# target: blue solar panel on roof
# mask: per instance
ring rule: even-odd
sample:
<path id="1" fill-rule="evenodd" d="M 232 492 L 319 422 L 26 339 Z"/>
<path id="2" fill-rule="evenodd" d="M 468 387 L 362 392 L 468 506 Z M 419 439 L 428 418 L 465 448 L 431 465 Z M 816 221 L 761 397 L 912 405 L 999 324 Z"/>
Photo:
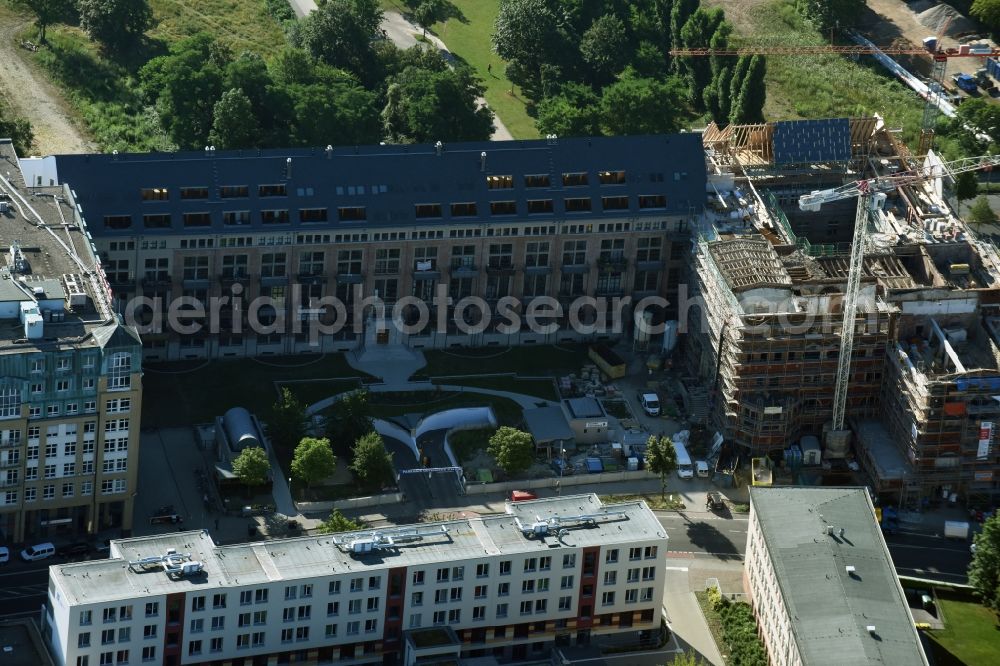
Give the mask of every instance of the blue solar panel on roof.
<path id="1" fill-rule="evenodd" d="M 775 123 L 773 143 L 774 147 L 774 160 L 776 164 L 787 164 L 834 161 L 848 161 L 851 156 L 850 133 L 850 123 L 848 118 L 795 121 L 780 121 Z"/>

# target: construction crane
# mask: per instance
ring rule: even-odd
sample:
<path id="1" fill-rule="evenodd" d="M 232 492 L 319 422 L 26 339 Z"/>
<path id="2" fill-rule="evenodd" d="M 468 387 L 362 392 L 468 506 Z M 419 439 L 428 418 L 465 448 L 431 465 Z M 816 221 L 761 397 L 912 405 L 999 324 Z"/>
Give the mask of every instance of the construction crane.
<path id="1" fill-rule="evenodd" d="M 723 48 L 676 48 L 669 51 L 670 55 L 692 57 L 762 55 L 767 56 L 836 55 L 853 56 L 885 54 L 894 55 L 931 56 L 933 65 L 930 79 L 932 83 L 928 88 L 923 116 L 918 154 L 925 155 L 931 147 L 944 83 L 947 60 L 954 58 L 981 58 L 1000 56 L 1000 49 L 984 44 L 943 47 L 939 36 L 926 39 L 923 47 L 908 47 L 890 46 L 885 48 L 863 45 L 774 46 L 747 46 Z M 941 29 L 946 30 L 947 22 Z"/>
<path id="2" fill-rule="evenodd" d="M 869 216 L 876 211 L 885 199 L 887 193 L 901 186 L 913 184 L 948 175 L 953 177 L 958 174 L 1000 165 L 1000 156 L 983 156 L 927 165 L 904 172 L 855 181 L 836 188 L 814 191 L 799 198 L 800 210 L 817 211 L 824 204 L 857 197 L 858 201 L 847 284 L 843 300 L 843 317 L 837 375 L 835 388 L 832 420 L 834 433 L 843 433 L 855 326 L 855 318 L 865 251 L 868 241 L 868 228 Z"/>

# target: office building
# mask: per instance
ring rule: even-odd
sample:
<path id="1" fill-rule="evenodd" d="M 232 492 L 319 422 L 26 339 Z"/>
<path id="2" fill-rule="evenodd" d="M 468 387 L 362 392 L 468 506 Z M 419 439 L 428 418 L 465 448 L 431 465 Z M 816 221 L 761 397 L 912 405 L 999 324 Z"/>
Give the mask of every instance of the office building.
<path id="1" fill-rule="evenodd" d="M 0 141 L 0 155 L 9 176 L 0 178 L 0 242 L 4 259 L 0 267 L 0 528 L 10 543 L 47 541 L 55 537 L 91 534 L 106 528 L 130 529 L 138 465 L 139 417 L 141 405 L 141 341 L 134 329 L 121 323 L 114 311 L 111 294 L 70 190 L 63 186 L 26 187 L 16 168 L 17 160 L 9 141 Z"/>
<path id="2" fill-rule="evenodd" d="M 546 656 L 553 645 L 589 644 L 611 634 L 618 636 L 660 630 L 667 537 L 657 518 L 643 502 L 604 506 L 593 494 L 511 503 L 506 514 L 333 535 L 321 535 L 218 547 L 206 532 L 185 532 L 113 541 L 109 560 L 52 566 L 46 617 L 47 631 L 57 663 L 84 666 L 114 663 L 217 664 L 286 662 L 411 664 L 418 657 L 492 656 L 517 660 Z"/>
<path id="3" fill-rule="evenodd" d="M 928 663 L 866 488 L 751 488 L 747 551 L 743 576 L 758 625 L 758 630 L 773 666 L 808 666 L 836 663 L 854 666 L 894 664 L 924 665 Z"/>

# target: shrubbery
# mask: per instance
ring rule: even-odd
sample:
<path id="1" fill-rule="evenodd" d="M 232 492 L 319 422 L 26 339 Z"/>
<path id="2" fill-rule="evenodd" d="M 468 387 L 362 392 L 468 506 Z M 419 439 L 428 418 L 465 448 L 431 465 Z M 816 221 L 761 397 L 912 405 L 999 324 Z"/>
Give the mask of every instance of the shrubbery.
<path id="1" fill-rule="evenodd" d="M 729 656 L 727 663 L 733 666 L 767 666 L 768 662 L 766 651 L 757 634 L 757 625 L 750 605 L 743 602 L 733 602 L 721 595 L 718 589 L 713 587 L 707 591 L 712 608 L 718 613 L 722 623 L 722 630 Z"/>

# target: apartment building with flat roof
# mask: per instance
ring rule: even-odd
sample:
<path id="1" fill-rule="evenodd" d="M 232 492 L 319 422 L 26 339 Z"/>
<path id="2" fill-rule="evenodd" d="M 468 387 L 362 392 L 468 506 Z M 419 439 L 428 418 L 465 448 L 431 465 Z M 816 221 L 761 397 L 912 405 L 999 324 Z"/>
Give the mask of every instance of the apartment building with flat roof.
<path id="1" fill-rule="evenodd" d="M 390 306 L 407 297 L 431 304 L 435 315 L 421 325 L 412 306 L 400 315 L 413 329 L 403 341 L 414 347 L 555 342 L 618 335 L 612 332 L 574 331 L 564 311 L 555 332 L 540 335 L 524 326 L 502 330 L 496 313 L 466 317 L 485 324 L 484 331 L 468 333 L 455 321 L 455 303 L 465 297 L 478 296 L 494 307 L 504 296 L 525 300 L 548 295 L 566 308 L 579 297 L 664 297 L 669 302 L 654 309 L 660 322 L 676 307 L 676 295 L 689 247 L 689 228 L 703 208 L 706 175 L 700 134 L 556 139 L 436 145 L 397 145 L 300 149 L 57 156 L 21 161 L 28 182 L 67 184 L 76 194 L 118 299 L 123 304 L 142 296 L 152 301 L 138 310 L 141 323 L 150 323 L 180 296 L 208 305 L 213 297 L 269 298 L 260 316 L 268 325 L 279 322 L 278 330 L 254 331 L 247 324 L 248 311 L 221 306 L 217 333 L 142 330 L 147 358 L 163 359 L 240 356 L 354 349 L 361 336 L 353 326 L 313 341 L 290 321 L 352 322 L 363 297 L 377 295 Z M 609 321 L 612 315 L 586 310 L 587 322 Z M 452 303 L 431 303 L 439 289 Z M 437 326 L 437 309 L 446 309 L 445 326 Z M 345 306 L 340 312 L 323 299 L 333 298 Z"/>
<path id="2" fill-rule="evenodd" d="M 594 494 L 512 503 L 506 514 L 348 533 L 219 546 L 204 532 L 185 532 L 113 541 L 109 560 L 52 566 L 46 616 L 47 632 L 57 663 L 84 666 L 108 663 L 223 664 L 292 660 L 314 663 L 409 663 L 418 656 L 489 656 L 517 660 L 546 655 L 552 645 L 586 644 L 607 635 L 659 630 L 662 609 L 667 535 L 645 502 L 603 505 Z"/>
<path id="3" fill-rule="evenodd" d="M 17 170 L 17 158 L 9 141 L 0 140 L 0 156 L 7 176 L 0 176 L 0 330 L 0 530 L 10 542 L 38 541 L 89 534 L 108 528 L 130 529 L 138 466 L 139 420 L 141 405 L 141 341 L 135 329 L 123 324 L 113 310 L 112 296 L 70 189 L 60 186 L 26 187 Z"/>
<path id="4" fill-rule="evenodd" d="M 893 664 L 924 665 L 928 663 L 866 488 L 800 487 L 750 488 L 750 509 L 744 579 L 770 663 L 776 666 L 806 666 L 835 663 L 857 666 L 868 664 Z"/>

